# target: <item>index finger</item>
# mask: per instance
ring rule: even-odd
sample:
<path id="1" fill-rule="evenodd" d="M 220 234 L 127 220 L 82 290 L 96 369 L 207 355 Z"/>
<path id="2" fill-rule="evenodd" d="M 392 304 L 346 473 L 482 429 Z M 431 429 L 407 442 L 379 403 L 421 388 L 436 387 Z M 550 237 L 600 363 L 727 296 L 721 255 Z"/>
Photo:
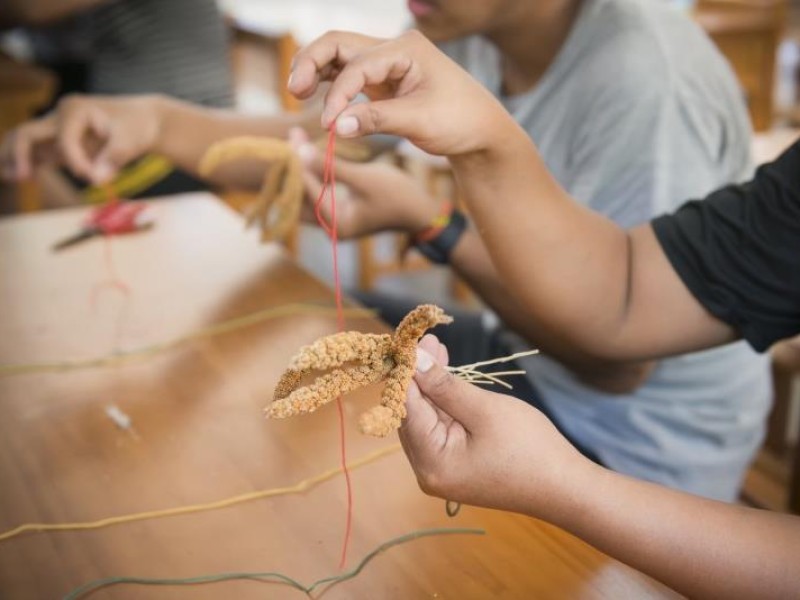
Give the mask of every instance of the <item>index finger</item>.
<path id="1" fill-rule="evenodd" d="M 355 56 L 366 48 L 371 47 L 382 42 L 383 40 L 356 33 L 336 31 L 332 31 L 325 34 L 298 52 L 293 61 L 293 65 L 287 86 L 288 90 L 299 99 L 306 99 L 315 92 L 320 82 L 329 80 Z"/>
<path id="2" fill-rule="evenodd" d="M 62 125 L 58 140 L 59 147 L 64 161 L 73 173 L 90 180 L 93 169 L 92 161 L 84 145 L 84 136 L 90 131 L 101 136 L 108 135 L 107 124 L 102 118 L 87 109 L 61 119 Z"/>

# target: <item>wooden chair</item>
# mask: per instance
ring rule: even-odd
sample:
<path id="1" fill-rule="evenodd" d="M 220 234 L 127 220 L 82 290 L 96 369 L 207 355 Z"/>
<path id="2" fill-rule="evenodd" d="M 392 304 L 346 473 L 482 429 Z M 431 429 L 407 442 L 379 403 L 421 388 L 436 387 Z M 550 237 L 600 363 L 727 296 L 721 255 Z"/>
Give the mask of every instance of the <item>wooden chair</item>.
<path id="1" fill-rule="evenodd" d="M 409 240 L 406 234 L 391 234 L 392 251 L 387 258 L 382 259 L 377 256 L 374 235 L 359 241 L 358 253 L 359 259 L 358 284 L 360 289 L 366 291 L 373 289 L 378 280 L 383 277 L 424 271 L 432 268 L 431 263 L 413 250 L 408 250 Z M 398 155 L 394 158 L 397 165 L 424 182 L 428 191 L 433 197 L 444 198 L 453 198 L 457 205 L 461 205 L 456 196 L 456 191 L 450 168 L 446 165 L 442 166 L 416 163 Z M 448 273 L 450 294 L 457 302 L 468 303 L 475 299 L 469 287 L 454 274 Z"/>
<path id="2" fill-rule="evenodd" d="M 37 111 L 48 104 L 54 94 L 56 82 L 55 76 L 47 70 L 19 62 L 0 54 L 0 139 L 16 126 L 34 116 Z M 15 199 L 17 211 L 30 212 L 41 208 L 41 199 L 37 184 L 33 180 L 12 185 L 12 195 Z"/>
<path id="3" fill-rule="evenodd" d="M 773 92 L 777 50 L 785 27 L 787 11 L 787 0 L 699 0 L 694 17 L 708 33 L 731 64 L 745 93 L 753 126 L 756 131 L 762 131 L 771 127 L 773 116 Z"/>
<path id="4" fill-rule="evenodd" d="M 800 428 L 800 361 L 800 337 L 777 344 L 771 351 L 774 390 L 773 405 L 767 424 L 767 433 L 762 453 L 770 455 L 775 465 L 772 469 L 773 475 L 784 489 L 779 508 L 800 515 L 800 444 L 796 437 Z"/>

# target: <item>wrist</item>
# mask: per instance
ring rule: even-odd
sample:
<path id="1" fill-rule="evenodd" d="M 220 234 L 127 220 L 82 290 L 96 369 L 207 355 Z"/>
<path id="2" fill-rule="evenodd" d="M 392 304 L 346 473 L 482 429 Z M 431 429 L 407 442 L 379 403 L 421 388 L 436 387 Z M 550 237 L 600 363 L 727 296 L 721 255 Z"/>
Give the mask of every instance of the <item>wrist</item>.
<path id="1" fill-rule="evenodd" d="M 408 214 L 402 226 L 402 231 L 410 236 L 413 241 L 418 235 L 432 227 L 441 221 L 443 215 L 449 215 L 452 211 L 452 204 L 447 200 L 437 202 L 431 198 L 427 198 L 426 202 L 420 204 L 418 209 Z"/>
<path id="2" fill-rule="evenodd" d="M 569 461 L 562 463 L 551 475 L 550 485 L 543 487 L 541 479 L 534 476 L 527 479 L 532 487 L 526 495 L 526 507 L 523 512 L 532 517 L 540 519 L 568 531 L 574 531 L 583 515 L 588 514 L 594 494 L 589 492 L 597 489 L 604 477 L 605 469 L 574 450 L 574 454 Z"/>
<path id="3" fill-rule="evenodd" d="M 447 201 L 442 204 L 437 215 L 430 220 L 425 228 L 418 231 L 410 237 L 411 244 L 429 260 L 438 264 L 447 264 L 451 255 L 467 228 L 467 221 L 463 214 L 455 208 L 451 202 Z"/>
<path id="4" fill-rule="evenodd" d="M 168 97 L 163 95 L 155 94 L 146 96 L 144 100 L 147 112 L 152 116 L 151 151 L 156 154 L 168 155 L 167 142 L 169 135 L 170 123 L 176 103 Z"/>
<path id="5" fill-rule="evenodd" d="M 505 112 L 501 117 L 493 119 L 484 127 L 488 132 L 482 141 L 470 152 L 448 157 L 457 179 L 467 181 L 494 177 L 508 169 L 510 165 L 517 164 L 521 158 L 530 155 L 532 144 L 528 134 Z"/>

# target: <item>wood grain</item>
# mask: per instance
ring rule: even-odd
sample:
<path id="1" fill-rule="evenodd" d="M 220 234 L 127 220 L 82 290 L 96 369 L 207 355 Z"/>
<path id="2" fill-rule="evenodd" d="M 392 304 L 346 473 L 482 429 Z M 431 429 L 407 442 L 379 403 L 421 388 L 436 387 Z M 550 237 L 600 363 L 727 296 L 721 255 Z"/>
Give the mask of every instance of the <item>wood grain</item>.
<path id="1" fill-rule="evenodd" d="M 91 370 L 0 378 L 0 530 L 31 521 L 77 521 L 214 500 L 257 489 L 290 484 L 338 464 L 336 409 L 330 406 L 310 416 L 283 421 L 265 421 L 260 414 L 281 371 L 298 347 L 336 329 L 335 318 L 302 316 L 284 318 L 173 350 L 141 363 Z M 113 239 L 109 244 L 120 275 L 133 291 L 127 305 L 119 292 L 102 291 L 93 310 L 90 301 L 93 286 L 105 278 L 104 241 L 95 239 L 56 255 L 49 245 L 78 225 L 83 212 L 75 209 L 19 216 L 0 221 L 0 363 L 89 357 L 180 336 L 194 329 L 256 310 L 292 302 L 331 301 L 331 291 L 290 262 L 276 245 L 260 246 L 255 236 L 243 232 L 239 218 L 209 195 L 190 195 L 153 203 L 158 225 L 150 232 Z M 377 558 L 358 578 L 330 590 L 323 598 L 672 598 L 671 591 L 553 527 L 519 516 L 465 507 L 456 519 L 446 517 L 442 501 L 423 496 L 402 453 L 397 453 L 354 472 L 355 515 L 350 566 L 381 542 L 414 529 L 435 526 L 474 526 L 486 528 L 487 536 L 432 538 L 395 548 Z M 341 476 L 301 495 L 278 497 L 211 512 L 126 524 L 94 531 L 28 534 L 0 543 L 0 598 L 56 598 L 89 580 L 110 576 L 182 577 L 224 571 L 280 571 L 307 583 L 335 572 L 344 525 L 344 483 Z M 234 582 L 187 588 L 114 587 L 96 592 L 91 598 L 302 598 L 302 593 L 274 584 Z M 371 440 L 356 433 L 355 416 L 377 399 L 373 388 L 346 402 L 348 452 L 353 459 L 397 440 Z M 135 435 L 115 427 L 103 410 L 114 403 L 132 418 Z M 377 321 L 357 320 L 347 326 L 369 331 L 383 330 Z"/>

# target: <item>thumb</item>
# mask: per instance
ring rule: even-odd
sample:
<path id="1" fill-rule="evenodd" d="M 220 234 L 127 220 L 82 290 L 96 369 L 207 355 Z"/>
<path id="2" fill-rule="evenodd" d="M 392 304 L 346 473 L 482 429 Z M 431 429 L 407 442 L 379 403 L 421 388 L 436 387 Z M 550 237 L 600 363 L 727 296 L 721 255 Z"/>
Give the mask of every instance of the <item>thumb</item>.
<path id="1" fill-rule="evenodd" d="M 460 423 L 469 431 L 477 430 L 485 420 L 484 416 L 488 408 L 492 393 L 478 388 L 464 381 L 457 378 L 436 362 L 433 356 L 422 348 L 418 348 L 416 368 L 414 379 L 421 392 L 430 403 Z"/>
<path id="2" fill-rule="evenodd" d="M 117 172 L 118 168 L 111 158 L 111 153 L 107 146 L 96 156 L 93 162 L 89 174 L 90 181 L 94 184 L 103 184 L 113 179 Z"/>
<path id="3" fill-rule="evenodd" d="M 343 138 L 353 138 L 378 133 L 391 134 L 408 137 L 413 133 L 412 128 L 419 115 L 415 102 L 406 98 L 394 98 L 385 100 L 378 100 L 353 104 L 343 111 L 336 119 L 336 133 Z"/>

